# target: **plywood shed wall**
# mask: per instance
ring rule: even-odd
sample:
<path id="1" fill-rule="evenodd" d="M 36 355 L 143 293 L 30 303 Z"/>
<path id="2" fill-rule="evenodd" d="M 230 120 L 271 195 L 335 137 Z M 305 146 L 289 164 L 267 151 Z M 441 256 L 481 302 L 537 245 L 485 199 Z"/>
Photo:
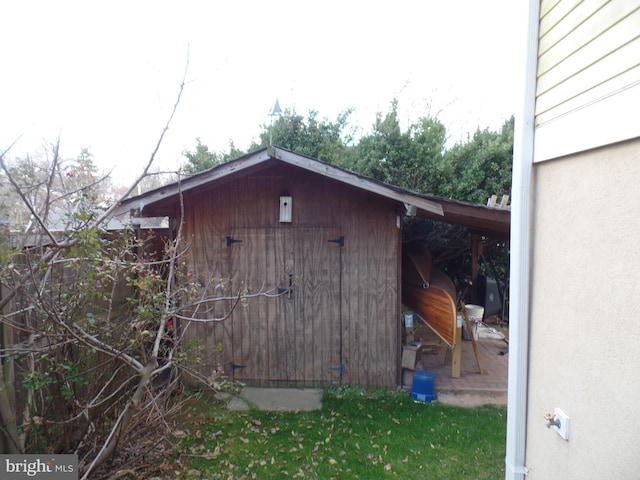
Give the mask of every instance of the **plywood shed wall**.
<path id="1" fill-rule="evenodd" d="M 199 338 L 206 348 L 200 373 L 208 375 L 218 362 L 232 379 L 254 384 L 324 385 L 338 383 L 366 386 L 395 386 L 398 378 L 399 320 L 399 268 L 400 238 L 398 203 L 291 166 L 275 163 L 268 168 L 231 179 L 213 189 L 190 192 L 184 198 L 185 239 L 191 242 L 187 263 L 190 276 L 212 296 L 244 291 L 249 294 L 266 291 L 270 294 L 240 302 L 228 319 L 216 323 L 182 322 L 181 328 L 186 330 L 185 344 Z M 202 307 L 195 316 L 210 318 L 225 315 L 234 300 L 226 300 Z M 292 222 L 279 222 L 280 199 L 283 195 L 291 197 Z M 217 343 L 222 343 L 223 352 L 215 356 Z"/>

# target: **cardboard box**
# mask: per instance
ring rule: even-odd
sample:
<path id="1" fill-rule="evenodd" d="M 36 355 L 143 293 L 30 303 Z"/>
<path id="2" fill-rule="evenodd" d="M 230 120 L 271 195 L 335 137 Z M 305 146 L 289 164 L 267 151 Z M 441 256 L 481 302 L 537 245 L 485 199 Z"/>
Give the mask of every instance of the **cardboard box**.
<path id="1" fill-rule="evenodd" d="M 402 360 L 401 364 L 402 368 L 410 369 L 415 371 L 416 363 L 421 359 L 422 349 L 422 342 L 412 342 L 402 347 L 403 349 Z"/>

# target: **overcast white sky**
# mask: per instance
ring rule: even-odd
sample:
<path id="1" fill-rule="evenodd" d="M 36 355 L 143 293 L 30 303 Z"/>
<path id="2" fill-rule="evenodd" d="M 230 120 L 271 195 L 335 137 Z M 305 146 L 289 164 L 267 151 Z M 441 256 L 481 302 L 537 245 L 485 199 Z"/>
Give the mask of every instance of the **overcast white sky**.
<path id="1" fill-rule="evenodd" d="M 242 150 L 258 135 L 275 101 L 304 115 L 312 108 L 333 121 L 339 112 L 354 107 L 353 123 L 368 131 L 378 111 L 387 112 L 391 99 L 398 97 L 402 118 L 411 121 L 431 111 L 445 124 L 453 142 L 480 128 L 496 129 L 515 112 L 518 74 L 515 70 L 518 29 L 522 28 L 514 0 L 320 1 L 106 1 L 6 1 L 0 3 L 0 150 L 22 135 L 12 154 L 32 151 L 44 140 L 53 141 L 60 134 L 64 155 L 75 158 L 82 147 L 88 147 L 102 169 L 116 168 L 115 179 L 132 176 L 148 158 L 175 101 L 188 58 L 187 83 L 179 109 L 159 156 L 160 165 L 175 168 L 182 160 L 183 149 L 193 149 L 197 136 L 213 150 L 227 149 L 230 139 Z"/>

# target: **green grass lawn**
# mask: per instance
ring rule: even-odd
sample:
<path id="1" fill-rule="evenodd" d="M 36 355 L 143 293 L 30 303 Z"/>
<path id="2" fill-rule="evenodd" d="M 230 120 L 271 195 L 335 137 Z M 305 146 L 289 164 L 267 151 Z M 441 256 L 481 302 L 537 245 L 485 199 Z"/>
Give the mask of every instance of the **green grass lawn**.
<path id="1" fill-rule="evenodd" d="M 170 471 L 175 478 L 265 479 L 270 478 L 332 479 L 384 479 L 389 478 L 412 479 L 504 479 L 506 409 L 497 407 L 461 408 L 432 403 L 416 403 L 404 392 L 365 392 L 354 390 L 325 391 L 322 410 L 309 412 L 228 411 L 221 406 L 203 398 L 190 404 L 189 411 L 183 418 L 184 435 L 179 441 Z"/>

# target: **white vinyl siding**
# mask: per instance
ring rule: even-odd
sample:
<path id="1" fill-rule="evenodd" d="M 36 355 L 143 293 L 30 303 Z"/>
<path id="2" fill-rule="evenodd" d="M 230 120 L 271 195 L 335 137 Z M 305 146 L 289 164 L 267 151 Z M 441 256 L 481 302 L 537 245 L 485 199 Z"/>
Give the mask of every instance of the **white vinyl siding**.
<path id="1" fill-rule="evenodd" d="M 640 95 L 640 0 L 542 0 L 541 11 L 536 102 L 536 161 L 563 155 L 640 135 L 640 123 L 632 128 L 627 123 Z M 610 112 L 615 104 L 615 116 L 602 125 L 602 111 Z M 595 136 L 587 129 L 597 126 L 601 131 Z M 621 94 L 625 100 L 620 106 L 620 99 L 611 98 Z"/>

